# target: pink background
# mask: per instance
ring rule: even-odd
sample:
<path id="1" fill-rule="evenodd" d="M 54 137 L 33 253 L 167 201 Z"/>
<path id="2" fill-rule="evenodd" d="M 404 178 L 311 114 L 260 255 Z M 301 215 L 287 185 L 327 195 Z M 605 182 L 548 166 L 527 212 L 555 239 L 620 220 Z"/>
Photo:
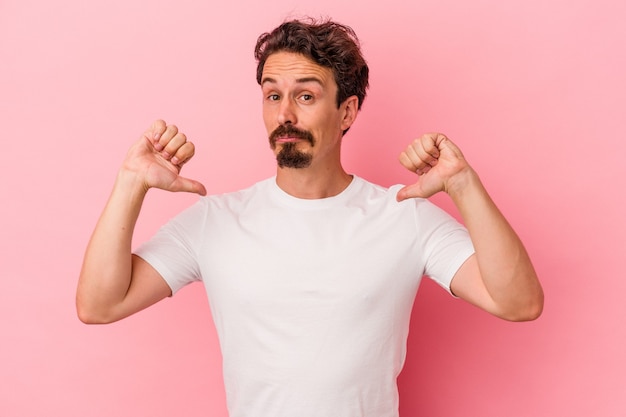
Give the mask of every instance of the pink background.
<path id="1" fill-rule="evenodd" d="M 2 160 L 0 222 L 0 416 L 226 416 L 219 350 L 202 286 L 190 286 L 175 297 L 118 324 L 88 327 L 75 317 L 74 292 L 83 252 L 127 148 L 156 117 L 178 124 L 197 145 L 198 155 L 185 174 L 203 181 L 211 193 L 237 189 L 274 173 L 274 162 L 266 143 L 252 51 L 257 36 L 292 15 L 328 15 L 355 28 L 371 68 L 371 90 L 356 125 L 345 138 L 344 164 L 350 171 L 384 185 L 413 180 L 397 163 L 397 155 L 413 137 L 427 131 L 444 131 L 461 147 L 527 245 L 547 293 L 544 314 L 536 323 L 509 324 L 454 300 L 428 281 L 420 289 L 412 321 L 407 364 L 400 380 L 402 416 L 626 416 L 625 315 L 623 261 L 626 249 L 624 211 L 626 132 L 626 11 L 623 0 L 474 1 L 444 0 L 357 2 L 318 0 L 305 7 L 288 0 L 211 2 L 195 0 L 158 1 L 0 0 L 0 120 Z M 160 224 L 197 198 L 191 195 L 154 192 L 149 197 L 136 231 L 137 243 L 151 235 Z M 436 196 L 435 202 L 451 210 L 447 196 Z"/>

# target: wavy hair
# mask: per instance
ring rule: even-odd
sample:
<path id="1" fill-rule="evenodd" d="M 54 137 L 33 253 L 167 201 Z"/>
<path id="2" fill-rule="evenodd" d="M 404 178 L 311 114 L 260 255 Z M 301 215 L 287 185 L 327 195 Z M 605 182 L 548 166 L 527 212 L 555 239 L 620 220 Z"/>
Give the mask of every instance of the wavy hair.
<path id="1" fill-rule="evenodd" d="M 271 54 L 282 51 L 286 51 L 304 55 L 319 65 L 331 69 L 338 87 L 337 102 L 337 107 L 349 97 L 355 95 L 358 99 L 359 110 L 365 98 L 368 85 L 369 69 L 360 49 L 360 43 L 355 33 L 350 27 L 328 20 L 318 22 L 313 19 L 307 21 L 293 20 L 285 22 L 272 31 L 259 36 L 255 49 L 255 58 L 258 62 L 256 75 L 257 81 L 260 85 L 265 62 Z"/>

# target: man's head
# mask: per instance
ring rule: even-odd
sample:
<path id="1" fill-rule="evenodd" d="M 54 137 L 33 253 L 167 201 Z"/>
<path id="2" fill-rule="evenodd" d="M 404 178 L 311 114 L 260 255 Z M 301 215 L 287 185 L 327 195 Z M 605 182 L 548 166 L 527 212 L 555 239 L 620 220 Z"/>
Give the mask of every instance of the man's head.
<path id="1" fill-rule="evenodd" d="M 356 96 L 358 100 L 358 109 L 360 109 L 365 98 L 368 85 L 368 79 L 369 69 L 361 53 L 358 38 L 350 27 L 331 21 L 318 22 L 311 20 L 307 22 L 292 20 L 282 24 L 271 32 L 262 34 L 258 39 L 255 49 L 255 57 L 258 63 L 256 77 L 259 84 L 261 83 L 264 66 L 267 59 L 270 55 L 282 51 L 300 54 L 310 59 L 319 65 L 331 69 L 338 88 L 337 95 L 337 107 L 350 96 Z"/>
<path id="2" fill-rule="evenodd" d="M 255 56 L 258 62 L 257 80 L 263 91 L 263 117 L 269 136 L 270 146 L 275 152 L 279 168 L 308 168 L 314 159 L 321 164 L 340 165 L 339 158 L 341 139 L 354 121 L 365 97 L 368 81 L 368 68 L 361 54 L 356 36 L 351 28 L 329 21 L 317 22 L 287 21 L 271 32 L 261 35 L 256 43 Z"/>

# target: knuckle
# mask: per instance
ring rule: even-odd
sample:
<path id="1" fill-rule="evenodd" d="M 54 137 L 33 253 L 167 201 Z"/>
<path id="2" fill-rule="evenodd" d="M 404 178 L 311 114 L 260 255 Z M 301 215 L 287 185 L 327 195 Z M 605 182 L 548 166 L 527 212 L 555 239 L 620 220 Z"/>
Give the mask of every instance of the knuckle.
<path id="1" fill-rule="evenodd" d="M 152 129 L 156 130 L 161 131 L 165 130 L 166 126 L 166 125 L 165 121 L 161 119 L 156 119 L 152 125 Z"/>
<path id="2" fill-rule="evenodd" d="M 192 156 L 194 155 L 194 149 L 193 145 L 189 142 L 187 142 L 178 148 L 178 149 L 176 153 L 177 157 L 182 160 L 187 160 Z"/>
<path id="3" fill-rule="evenodd" d="M 167 131 L 173 135 L 176 135 L 178 133 L 178 129 L 177 126 L 172 124 L 167 126 L 166 131 Z"/>

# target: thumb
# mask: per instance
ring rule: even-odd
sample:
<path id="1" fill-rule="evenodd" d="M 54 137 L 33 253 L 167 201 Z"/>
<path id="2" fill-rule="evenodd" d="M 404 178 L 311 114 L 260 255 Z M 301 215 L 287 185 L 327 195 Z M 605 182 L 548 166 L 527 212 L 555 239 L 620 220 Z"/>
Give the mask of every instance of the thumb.
<path id="1" fill-rule="evenodd" d="M 203 184 L 195 180 L 179 176 L 178 176 L 172 184 L 171 191 L 178 192 L 186 192 L 195 193 L 200 195 L 204 197 L 207 193 L 206 189 Z"/>
<path id="2" fill-rule="evenodd" d="M 405 186 L 399 190 L 396 196 L 396 201 L 400 202 L 410 198 L 426 198 L 431 196 L 422 189 L 420 180 L 417 183 L 410 185 Z"/>

